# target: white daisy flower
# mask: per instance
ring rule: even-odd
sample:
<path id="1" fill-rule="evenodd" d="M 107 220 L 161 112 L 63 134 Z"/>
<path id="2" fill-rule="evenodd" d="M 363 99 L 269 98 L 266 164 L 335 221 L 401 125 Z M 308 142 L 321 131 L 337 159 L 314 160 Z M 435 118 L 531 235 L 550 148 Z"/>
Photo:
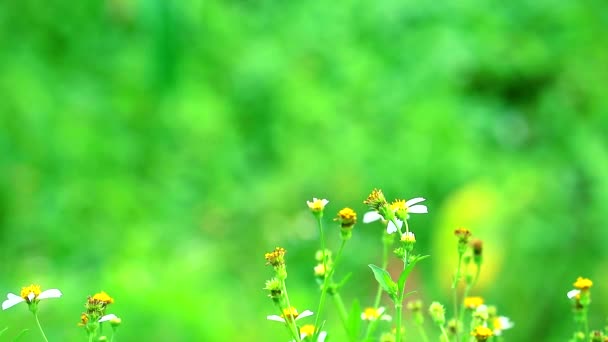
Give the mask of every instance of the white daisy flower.
<path id="1" fill-rule="evenodd" d="M 493 319 L 493 331 L 494 335 L 499 336 L 501 335 L 503 330 L 506 330 L 511 328 L 515 325 L 514 324 L 508 317 L 504 316 L 500 316 Z"/>
<path id="2" fill-rule="evenodd" d="M 300 329 L 300 339 L 304 341 L 305 339 L 310 337 L 311 339 L 314 335 L 315 332 L 315 328 L 313 324 L 309 324 L 302 326 Z M 327 336 L 327 332 L 325 331 L 321 331 L 318 336 L 316 342 L 324 342 Z M 290 341 L 295 342 L 295 340 Z"/>
<path id="3" fill-rule="evenodd" d="M 51 298 L 58 298 L 62 296 L 61 290 L 55 289 L 49 289 L 42 292 L 39 285 L 32 285 L 22 288 L 20 295 L 20 297 L 12 293 L 8 293 L 7 298 L 2 304 L 2 309 L 5 310 L 9 308 L 22 302 L 28 303 L 28 305 L 32 303 L 36 303 L 40 300 Z"/>
<path id="4" fill-rule="evenodd" d="M 297 313 L 299 312 L 293 307 L 286 309 L 283 310 L 283 314 L 279 316 L 280 315 L 271 315 L 267 316 L 268 321 L 269 320 L 281 322 L 286 324 L 287 320 L 291 321 L 293 319 L 297 321 L 299 319 L 313 315 L 313 312 L 309 310 L 306 310 L 301 313 Z"/>
<path id="5" fill-rule="evenodd" d="M 364 320 L 370 321 L 374 321 L 378 319 L 387 321 L 391 321 L 392 319 L 391 315 L 384 314 L 385 308 L 383 307 L 376 308 L 368 307 L 361 314 L 361 319 Z"/>
<path id="6" fill-rule="evenodd" d="M 397 200 L 390 204 L 390 208 L 394 213 L 398 210 L 405 210 L 406 214 L 414 213 L 415 214 L 419 214 L 428 213 L 428 209 L 426 205 L 418 204 L 419 203 L 425 201 L 425 199 L 421 197 L 417 197 L 407 201 L 401 200 Z M 366 223 L 374 222 L 378 220 L 383 220 L 383 218 L 377 211 L 371 211 L 364 214 L 363 222 Z M 391 221 L 388 222 L 387 227 L 387 233 L 391 234 L 398 231 L 403 225 L 403 222 L 399 219 L 395 218 L 396 225 Z"/>
<path id="7" fill-rule="evenodd" d="M 327 199 L 323 199 L 313 198 L 312 202 L 311 200 L 306 202 L 308 206 L 312 212 L 319 212 L 323 211 L 325 207 L 329 202 Z"/>

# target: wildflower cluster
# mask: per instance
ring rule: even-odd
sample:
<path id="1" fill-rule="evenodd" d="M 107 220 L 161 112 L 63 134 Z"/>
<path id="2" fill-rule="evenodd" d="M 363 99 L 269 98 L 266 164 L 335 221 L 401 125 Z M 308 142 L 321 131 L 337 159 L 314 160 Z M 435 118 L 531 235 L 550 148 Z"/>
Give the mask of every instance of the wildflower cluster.
<path id="1" fill-rule="evenodd" d="M 113 303 L 115 300 L 103 291 L 89 297 L 85 305 L 86 311 L 81 314 L 79 326 L 84 326 L 88 334 L 89 341 L 99 341 L 106 340 L 107 337 L 100 335 L 101 331 L 100 324 L 109 320 L 114 330 L 112 337 L 113 340 L 116 327 L 122 322 L 116 315 L 112 314 L 105 315 L 105 312 L 108 305 Z M 38 306 L 41 300 L 52 298 L 61 298 L 62 292 L 57 289 L 50 289 L 43 291 L 39 285 L 33 284 L 21 289 L 19 296 L 12 293 L 7 293 L 7 298 L 2 304 L 2 309 L 5 310 L 20 303 L 24 302 L 28 305 L 29 311 L 33 313 L 37 325 L 40 331 L 43 340 L 48 342 L 48 339 L 42 327 L 38 318 Z M 21 333 L 28 331 L 24 330 Z"/>
<path id="2" fill-rule="evenodd" d="M 341 258 L 346 244 L 352 238 L 359 215 L 349 206 L 339 210 L 334 220 L 338 224 L 337 231 L 339 237 L 337 250 L 326 247 L 325 231 L 322 219 L 329 201 L 325 199 L 314 198 L 306 203 L 317 224 L 320 242 L 315 257 L 316 264 L 311 269 L 321 292 L 313 324 L 300 325 L 300 320 L 314 314 L 308 309 L 300 313 L 290 303 L 286 284 L 287 272 L 284 248 L 279 247 L 265 254 L 266 263 L 274 268 L 274 276 L 266 282 L 265 289 L 277 308 L 277 314 L 267 316 L 268 320 L 280 322 L 287 328 L 293 341 L 324 341 L 329 335 L 324 331 L 326 302 L 331 298 L 341 322 L 348 341 L 365 341 L 400 342 L 406 339 L 416 341 L 429 341 L 424 322 L 427 315 L 439 330 L 439 340 L 443 342 L 476 340 L 486 341 L 493 336 L 497 336 L 514 325 L 506 317 L 497 315 L 495 307 L 484 305 L 483 298 L 469 296 L 470 290 L 477 281 L 483 261 L 483 243 L 479 240 L 472 240 L 472 233 L 466 228 L 456 228 L 458 265 L 453 284 L 456 305 L 451 317 L 442 303 L 434 302 L 425 311 L 420 300 L 409 301 L 406 306 L 418 331 L 418 337 L 404 331 L 404 300 L 414 292 L 405 293 L 407 280 L 417 264 L 429 256 L 416 253 L 416 234 L 410 227 L 410 214 L 424 214 L 429 212 L 424 198 L 418 197 L 408 200 L 396 199 L 391 202 L 387 200 L 382 190 L 375 188 L 363 202 L 371 209 L 363 215 L 363 223 L 380 222 L 384 228 L 381 232 L 382 256 L 380 265 L 370 264 L 369 266 L 378 285 L 375 298 L 368 304 L 363 301 L 354 303 L 349 311 L 341 295 L 342 290 L 350 278 L 350 274 L 342 275 L 340 271 Z M 396 277 L 388 271 L 391 250 L 402 267 Z M 392 302 L 392 311 L 381 304 L 384 293 Z M 366 303 L 362 310 L 358 303 Z"/>
<path id="3" fill-rule="evenodd" d="M 590 331 L 589 323 L 588 319 L 589 309 L 591 302 L 591 289 L 593 285 L 593 281 L 587 278 L 579 277 L 573 284 L 574 289 L 568 292 L 567 297 L 572 301 L 572 309 L 576 325 L 576 329 L 570 341 L 573 342 L 608 342 L 608 326 L 603 329 L 605 330 L 596 330 Z"/>

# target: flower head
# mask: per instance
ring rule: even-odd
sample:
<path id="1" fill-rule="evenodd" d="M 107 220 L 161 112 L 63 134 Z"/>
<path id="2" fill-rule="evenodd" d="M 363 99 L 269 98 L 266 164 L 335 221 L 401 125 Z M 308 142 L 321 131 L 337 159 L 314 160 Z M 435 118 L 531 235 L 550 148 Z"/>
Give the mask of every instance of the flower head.
<path id="1" fill-rule="evenodd" d="M 347 207 L 342 209 L 338 212 L 338 216 L 334 219 L 340 222 L 342 228 L 346 229 L 350 229 L 351 228 L 355 225 L 357 218 L 356 212 L 350 208 Z"/>
<path id="2" fill-rule="evenodd" d="M 487 327 L 483 326 L 477 326 L 471 333 L 471 335 L 475 337 L 478 341 L 487 341 L 487 339 L 493 335 L 493 334 L 492 330 Z"/>
<path id="3" fill-rule="evenodd" d="M 294 320 L 296 321 L 302 318 L 307 317 L 313 315 L 313 312 L 309 310 L 306 310 L 301 313 L 298 313 L 297 309 L 293 307 L 291 307 L 283 310 L 283 312 L 280 316 L 276 315 L 271 315 L 267 316 L 267 319 L 270 320 L 277 321 L 285 323 L 285 322 Z"/>
<path id="4" fill-rule="evenodd" d="M 322 199 L 314 198 L 313 199 L 312 201 L 308 201 L 306 202 L 310 210 L 314 213 L 322 213 L 325 207 L 329 202 L 327 199 Z"/>
<path id="5" fill-rule="evenodd" d="M 316 330 L 314 325 L 310 324 L 309 324 L 301 326 L 300 329 L 300 339 L 303 340 L 313 337 Z M 327 332 L 323 331 L 321 331 L 318 336 L 317 338 L 317 342 L 324 342 L 327 336 Z"/>
<path id="6" fill-rule="evenodd" d="M 432 318 L 435 323 L 442 326 L 445 322 L 445 310 L 444 306 L 437 302 L 433 302 L 430 306 L 429 308 L 429 312 Z"/>
<path id="7" fill-rule="evenodd" d="M 283 293 L 282 287 L 282 283 L 279 279 L 275 278 L 273 278 L 267 281 L 266 281 L 264 289 L 269 291 L 269 297 L 275 301 L 277 301 L 282 297 Z"/>
<path id="8" fill-rule="evenodd" d="M 363 320 L 370 321 L 374 321 L 378 319 L 387 321 L 391 321 L 392 317 L 383 313 L 386 311 L 384 307 L 375 308 L 371 307 L 367 307 L 361 314 L 361 319 Z"/>
<path id="9" fill-rule="evenodd" d="M 511 328 L 515 325 L 514 324 L 508 317 L 504 316 L 499 316 L 494 318 L 492 322 L 493 334 L 497 336 L 501 335 L 503 330 L 506 330 Z"/>
<path id="10" fill-rule="evenodd" d="M 583 291 L 589 290 L 592 287 L 593 283 L 590 279 L 581 277 L 578 277 L 576 281 L 573 285 L 576 289 Z"/>
<path id="11" fill-rule="evenodd" d="M 363 221 L 365 224 L 379 220 L 387 220 L 387 233 L 391 234 L 400 230 L 403 225 L 403 221 L 409 218 L 410 213 L 422 214 L 423 213 L 428 213 L 428 209 L 426 205 L 418 204 L 426 199 L 419 197 L 407 201 L 403 200 L 397 200 L 387 206 L 388 210 L 393 216 L 395 223 L 384 215 L 382 215 L 382 211 L 371 211 L 364 214 Z"/>
<path id="12" fill-rule="evenodd" d="M 454 232 L 459 241 L 459 243 L 466 244 L 467 244 L 472 234 L 471 233 L 468 229 L 460 227 L 461 228 L 457 228 Z"/>
<path id="13" fill-rule="evenodd" d="M 415 236 L 413 232 L 406 232 L 401 235 L 401 240 L 402 242 L 411 243 L 415 243 L 416 241 Z"/>
<path id="14" fill-rule="evenodd" d="M 105 291 L 101 291 L 100 293 L 96 293 L 91 299 L 96 302 L 99 303 L 106 304 L 104 305 L 112 304 L 114 303 L 114 299 L 108 295 Z"/>
<path id="15" fill-rule="evenodd" d="M 466 297 L 464 300 L 464 306 L 468 309 L 475 309 L 482 305 L 484 302 L 483 298 L 478 296 L 473 296 L 475 297 Z"/>
<path id="16" fill-rule="evenodd" d="M 388 204 L 382 190 L 378 189 L 374 189 L 372 192 L 363 203 L 367 205 L 373 210 L 377 212 L 381 212 L 384 207 L 388 205 Z"/>
<path id="17" fill-rule="evenodd" d="M 62 293 L 57 289 L 49 289 L 41 292 L 41 286 L 32 284 L 21 289 L 20 296 L 18 296 L 12 293 L 7 293 L 7 298 L 2 304 L 2 309 L 5 310 L 13 306 L 22 302 L 26 302 L 32 310 L 32 303 L 35 310 L 37 303 L 41 300 L 49 298 L 57 298 L 61 297 Z"/>
<path id="18" fill-rule="evenodd" d="M 267 253 L 265 253 L 265 258 L 267 261 L 266 265 L 271 265 L 274 267 L 284 266 L 285 264 L 285 260 L 284 258 L 286 251 L 284 248 L 280 247 L 276 247 L 274 251 Z"/>

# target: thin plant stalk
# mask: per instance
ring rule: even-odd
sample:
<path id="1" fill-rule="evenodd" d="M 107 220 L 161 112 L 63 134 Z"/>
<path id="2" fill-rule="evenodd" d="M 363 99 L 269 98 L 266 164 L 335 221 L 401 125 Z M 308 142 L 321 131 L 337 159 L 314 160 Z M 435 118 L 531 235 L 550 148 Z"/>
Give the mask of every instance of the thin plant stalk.
<path id="1" fill-rule="evenodd" d="M 317 338 L 321 330 L 317 328 L 320 317 L 322 312 L 324 308 L 325 297 L 327 293 L 328 285 L 338 264 L 339 264 L 343 250 L 347 240 L 343 240 L 337 252 L 335 261 L 332 266 L 331 270 L 327 273 L 324 279 L 320 302 L 317 314 L 314 325 L 315 327 L 315 331 L 313 340 L 314 342 Z M 343 324 L 346 331 L 348 334 L 347 316 L 346 311 L 340 297 L 339 299 L 341 306 L 338 307 Z M 339 295 L 337 292 L 334 296 Z"/>
<path id="2" fill-rule="evenodd" d="M 315 329 L 315 339 L 318 334 L 316 333 L 321 329 L 318 329 L 319 325 L 319 320 L 322 314 L 323 308 L 324 310 L 325 299 L 327 291 L 327 286 L 330 278 L 330 274 L 326 274 L 322 285 L 321 294 L 318 307 L 316 314 L 314 325 Z M 326 258 L 326 253 L 325 246 L 324 235 L 321 216 L 317 216 L 317 223 L 320 235 L 322 255 L 322 260 L 323 266 L 325 271 L 327 271 Z M 336 262 L 338 261 L 336 257 Z M 335 269 L 335 263 L 334 266 Z"/>
<path id="3" fill-rule="evenodd" d="M 285 316 L 286 321 L 288 324 L 296 341 L 300 342 L 301 340 L 300 335 L 298 332 L 297 325 L 295 322 L 295 318 L 291 317 L 291 319 L 286 318 Z M 288 309 L 290 311 L 292 307 L 290 303 L 289 297 L 287 291 L 285 280 L 281 280 L 282 284 L 283 291 Z"/>
<path id="4" fill-rule="evenodd" d="M 401 326 L 403 306 L 403 301 L 405 285 L 404 283 L 403 288 L 398 289 L 398 297 L 395 302 L 396 320 L 396 342 L 401 342 Z M 407 252 L 404 248 L 403 265 L 403 273 L 407 266 Z M 409 231 L 409 227 L 407 221 L 408 220 L 403 220 L 404 224 L 406 228 L 406 233 L 410 232 Z M 393 219 L 393 223 L 398 229 L 400 236 L 402 235 L 401 230 Z"/>
<path id="5" fill-rule="evenodd" d="M 44 340 L 44 341 L 48 342 L 48 340 L 46 336 L 38 318 L 38 317 L 37 313 L 34 313 L 35 320 L 39 329 Z"/>
<path id="6" fill-rule="evenodd" d="M 458 326 L 458 322 L 461 322 L 462 316 L 463 311 L 459 313 L 458 304 L 458 283 L 460 279 L 461 268 L 464 255 L 464 253 L 459 251 L 458 261 L 456 273 L 453 281 L 452 286 L 454 301 L 454 318 L 456 321 L 456 326 Z M 460 342 L 460 335 L 457 331 L 455 335 L 456 337 L 456 342 Z M 469 292 L 466 289 L 465 292 Z"/>

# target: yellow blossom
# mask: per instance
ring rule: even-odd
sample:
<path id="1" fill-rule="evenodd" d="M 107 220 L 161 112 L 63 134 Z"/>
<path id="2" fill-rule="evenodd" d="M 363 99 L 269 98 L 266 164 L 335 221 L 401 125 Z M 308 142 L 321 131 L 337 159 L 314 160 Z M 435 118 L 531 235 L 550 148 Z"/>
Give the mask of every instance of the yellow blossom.
<path id="1" fill-rule="evenodd" d="M 475 309 L 484 303 L 483 297 L 475 296 L 473 297 L 466 297 L 464 300 L 464 306 L 468 309 Z"/>
<path id="2" fill-rule="evenodd" d="M 592 287 L 593 283 L 590 279 L 581 277 L 578 277 L 576 281 L 573 285 L 576 289 L 583 290 L 588 290 Z"/>

